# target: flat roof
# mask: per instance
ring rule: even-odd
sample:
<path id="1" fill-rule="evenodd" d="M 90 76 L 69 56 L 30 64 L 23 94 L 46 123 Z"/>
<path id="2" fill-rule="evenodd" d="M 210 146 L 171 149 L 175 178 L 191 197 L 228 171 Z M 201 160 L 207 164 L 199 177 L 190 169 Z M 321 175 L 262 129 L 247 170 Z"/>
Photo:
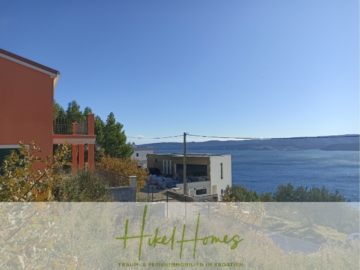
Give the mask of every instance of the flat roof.
<path id="1" fill-rule="evenodd" d="M 140 151 L 144 150 L 142 151 L 149 150 L 157 150 L 157 148 L 153 148 L 141 147 L 133 147 L 134 151 Z"/>

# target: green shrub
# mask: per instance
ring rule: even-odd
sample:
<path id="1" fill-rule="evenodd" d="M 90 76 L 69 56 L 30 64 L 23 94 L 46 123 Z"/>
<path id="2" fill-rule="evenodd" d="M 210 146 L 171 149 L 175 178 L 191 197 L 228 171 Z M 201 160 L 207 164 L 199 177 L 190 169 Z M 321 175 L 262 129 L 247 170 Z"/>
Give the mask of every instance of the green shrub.
<path id="1" fill-rule="evenodd" d="M 277 189 L 273 196 L 277 202 L 344 202 L 345 200 L 344 196 L 340 194 L 336 189 L 336 193 L 331 193 L 323 186 L 320 190 L 320 188 L 314 186 L 311 188 L 300 186 L 295 189 L 292 184 L 288 183 L 287 185 L 280 184 Z"/>
<path id="2" fill-rule="evenodd" d="M 54 191 L 55 200 L 61 202 L 104 202 L 113 201 L 112 197 L 109 195 L 107 187 L 104 181 L 93 173 L 90 171 L 80 170 L 75 173 L 64 176 L 62 181 L 59 185 Z"/>
<path id="3" fill-rule="evenodd" d="M 323 186 L 320 190 L 320 188 L 314 186 L 311 188 L 301 186 L 294 188 L 293 184 L 288 183 L 287 185 L 279 184 L 276 190 L 273 194 L 269 192 L 258 195 L 255 191 L 249 190 L 244 186 L 235 185 L 227 186 L 221 199 L 225 202 L 253 202 L 257 201 L 266 202 L 345 202 L 345 197 L 336 190 L 334 194 L 330 192 Z"/>
<path id="4" fill-rule="evenodd" d="M 259 200 L 257 193 L 254 191 L 246 189 L 247 188 L 243 186 L 233 185 L 231 187 L 229 186 L 228 185 L 224 191 L 224 195 L 222 195 L 222 201 L 227 202 L 232 202 L 230 201 L 239 202 L 254 202 Z"/>

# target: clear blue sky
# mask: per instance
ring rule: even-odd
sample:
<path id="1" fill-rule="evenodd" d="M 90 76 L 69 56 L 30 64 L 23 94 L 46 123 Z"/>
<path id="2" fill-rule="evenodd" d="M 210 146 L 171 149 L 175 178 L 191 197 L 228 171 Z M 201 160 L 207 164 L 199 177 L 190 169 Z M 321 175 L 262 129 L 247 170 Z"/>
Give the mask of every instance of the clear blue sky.
<path id="1" fill-rule="evenodd" d="M 83 110 L 87 105 L 105 121 L 109 112 L 114 112 L 117 121 L 123 124 L 126 135 L 151 137 L 175 135 L 187 132 L 195 134 L 248 137 L 282 137 L 350 134 L 359 133 L 359 1 L 307 0 L 289 0 L 181 1 L 0 1 L 0 47 L 60 71 L 61 76 L 55 92 L 55 100 L 66 109 L 68 101 L 76 100 Z M 145 143 L 154 141 L 128 139 L 132 142 Z"/>

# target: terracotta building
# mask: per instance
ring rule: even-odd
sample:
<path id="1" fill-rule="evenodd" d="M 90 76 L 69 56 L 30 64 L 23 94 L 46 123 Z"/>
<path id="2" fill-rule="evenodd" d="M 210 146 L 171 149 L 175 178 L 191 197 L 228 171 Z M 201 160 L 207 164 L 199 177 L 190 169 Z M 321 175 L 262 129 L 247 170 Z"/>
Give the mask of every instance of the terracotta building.
<path id="1" fill-rule="evenodd" d="M 41 150 L 40 157 L 53 156 L 53 144 L 61 144 L 66 141 L 72 144 L 72 159 L 73 169 L 80 167 L 84 167 L 86 161 L 90 166 L 94 164 L 94 148 L 96 136 L 94 134 L 94 114 L 88 115 L 84 121 L 80 123 L 71 123 L 63 121 L 54 120 L 53 104 L 54 100 L 54 91 L 60 75 L 58 71 L 4 50 L 0 49 L 0 161 L 1 165 L 4 157 L 9 154 L 11 150 L 19 148 L 19 140 L 27 144 L 34 139 Z M 84 149 L 86 146 L 88 150 L 88 160 L 84 160 Z"/>

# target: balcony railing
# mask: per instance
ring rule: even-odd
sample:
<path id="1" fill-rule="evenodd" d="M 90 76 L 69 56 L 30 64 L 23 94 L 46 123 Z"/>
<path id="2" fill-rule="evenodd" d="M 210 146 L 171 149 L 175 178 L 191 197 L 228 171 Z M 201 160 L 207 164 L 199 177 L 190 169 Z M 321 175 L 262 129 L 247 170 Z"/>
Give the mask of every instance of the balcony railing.
<path id="1" fill-rule="evenodd" d="M 76 134 L 81 135 L 87 135 L 88 133 L 88 116 L 78 115 L 62 115 L 53 120 L 53 132 L 54 134 L 67 135 L 72 135 L 73 133 L 73 123 L 77 123 L 76 128 Z"/>

